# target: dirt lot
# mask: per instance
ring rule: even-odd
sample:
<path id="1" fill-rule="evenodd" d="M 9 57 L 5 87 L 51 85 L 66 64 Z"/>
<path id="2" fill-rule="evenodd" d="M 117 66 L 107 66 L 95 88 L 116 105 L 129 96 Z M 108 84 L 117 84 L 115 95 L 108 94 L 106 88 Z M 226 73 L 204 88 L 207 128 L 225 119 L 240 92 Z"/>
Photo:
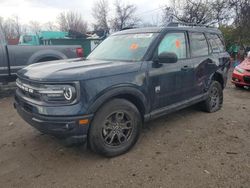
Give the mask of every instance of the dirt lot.
<path id="1" fill-rule="evenodd" d="M 82 147 L 65 147 L 56 139 L 38 132 L 23 121 L 12 107 L 13 97 L 9 97 L 0 99 L 0 187 L 109 187 L 199 187 L 229 187 L 250 188 L 250 91 L 236 89 L 229 83 L 225 93 L 224 106 L 222 110 L 213 114 L 204 113 L 193 107 L 172 114 L 151 122 L 146 125 L 137 145 L 127 154 L 111 159 L 101 157 Z"/>

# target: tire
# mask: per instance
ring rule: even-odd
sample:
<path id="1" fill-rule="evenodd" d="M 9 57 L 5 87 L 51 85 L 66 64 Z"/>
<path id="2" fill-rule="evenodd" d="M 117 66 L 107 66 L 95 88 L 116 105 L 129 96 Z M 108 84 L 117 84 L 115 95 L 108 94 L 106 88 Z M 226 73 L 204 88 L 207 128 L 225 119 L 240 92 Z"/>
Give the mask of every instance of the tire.
<path id="1" fill-rule="evenodd" d="M 138 140 L 142 125 L 141 115 L 135 105 L 128 101 L 123 99 L 113 99 L 102 106 L 97 112 L 91 124 L 88 136 L 88 144 L 91 150 L 99 154 L 103 155 L 107 157 L 112 157 L 120 155 L 128 151 Z"/>
<path id="2" fill-rule="evenodd" d="M 201 104 L 204 111 L 211 113 L 215 112 L 221 109 L 222 108 L 223 100 L 223 90 L 221 84 L 217 81 L 213 81 L 208 91 L 208 98 L 204 101 Z"/>

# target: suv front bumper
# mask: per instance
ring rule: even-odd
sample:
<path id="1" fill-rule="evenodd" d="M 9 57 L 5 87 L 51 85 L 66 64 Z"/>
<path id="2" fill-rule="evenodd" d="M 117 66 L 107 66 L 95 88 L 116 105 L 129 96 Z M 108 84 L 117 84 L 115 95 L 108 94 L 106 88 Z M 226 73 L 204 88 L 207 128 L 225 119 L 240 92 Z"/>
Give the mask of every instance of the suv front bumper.
<path id="1" fill-rule="evenodd" d="M 39 130 L 40 132 L 51 135 L 61 138 L 65 139 L 67 144 L 73 144 L 82 143 L 86 142 L 89 125 L 89 123 L 83 125 L 78 123 L 80 119 L 81 120 L 84 119 L 88 119 L 90 123 L 91 118 L 92 120 L 93 115 L 71 116 L 49 116 L 41 115 L 30 112 L 24 108 L 27 104 L 23 101 L 16 97 L 16 99 L 14 103 L 14 107 L 15 107 L 19 115 L 28 123 L 32 126 Z"/>

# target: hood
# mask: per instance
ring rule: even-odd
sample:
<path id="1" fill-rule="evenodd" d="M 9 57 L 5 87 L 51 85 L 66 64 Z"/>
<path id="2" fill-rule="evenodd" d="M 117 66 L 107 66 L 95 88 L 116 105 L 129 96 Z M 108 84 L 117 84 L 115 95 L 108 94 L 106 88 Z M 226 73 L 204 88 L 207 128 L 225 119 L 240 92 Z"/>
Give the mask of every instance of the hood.
<path id="1" fill-rule="evenodd" d="M 250 60 L 246 59 L 239 65 L 237 66 L 245 70 L 250 70 Z"/>
<path id="2" fill-rule="evenodd" d="M 46 62 L 38 63 L 30 65 L 22 69 L 17 73 L 19 77 L 25 78 L 37 81 L 49 81 L 53 82 L 68 81 L 74 81 L 91 79 L 101 77 L 109 76 L 126 73 L 139 71 L 141 64 L 140 62 L 129 62 L 111 61 L 95 60 L 75 59 L 70 60 L 65 60 Z"/>

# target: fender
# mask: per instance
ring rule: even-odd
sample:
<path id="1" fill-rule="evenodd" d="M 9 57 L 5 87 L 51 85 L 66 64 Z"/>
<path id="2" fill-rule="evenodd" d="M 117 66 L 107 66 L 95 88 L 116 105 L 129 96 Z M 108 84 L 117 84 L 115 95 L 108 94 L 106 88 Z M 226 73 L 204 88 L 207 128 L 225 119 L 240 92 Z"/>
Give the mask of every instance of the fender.
<path id="1" fill-rule="evenodd" d="M 89 113 L 93 113 L 97 111 L 104 103 L 113 98 L 121 96 L 129 96 L 134 97 L 133 99 L 137 101 L 137 105 L 140 105 L 141 109 L 142 107 L 144 111 L 146 114 L 149 110 L 149 106 L 148 101 L 146 97 L 140 90 L 135 88 L 136 87 L 128 86 L 124 86 L 119 85 L 121 86 L 116 86 L 112 88 L 106 89 L 102 95 L 96 98 L 92 104 L 90 106 L 87 111 Z M 125 98 L 126 100 L 126 97 Z"/>
<path id="2" fill-rule="evenodd" d="M 218 70 L 216 72 L 210 75 L 207 86 L 206 86 L 205 90 L 208 91 L 208 88 L 209 90 L 211 84 L 213 80 L 216 80 L 220 82 L 222 86 L 223 90 L 225 87 L 225 85 L 226 83 L 224 79 L 222 71 Z"/>
<path id="3" fill-rule="evenodd" d="M 67 56 L 63 54 L 63 53 L 56 50 L 51 49 L 49 50 L 41 50 L 33 54 L 29 59 L 27 64 L 29 65 L 33 63 L 35 63 L 44 58 L 51 57 L 57 58 L 60 59 L 67 59 Z"/>

